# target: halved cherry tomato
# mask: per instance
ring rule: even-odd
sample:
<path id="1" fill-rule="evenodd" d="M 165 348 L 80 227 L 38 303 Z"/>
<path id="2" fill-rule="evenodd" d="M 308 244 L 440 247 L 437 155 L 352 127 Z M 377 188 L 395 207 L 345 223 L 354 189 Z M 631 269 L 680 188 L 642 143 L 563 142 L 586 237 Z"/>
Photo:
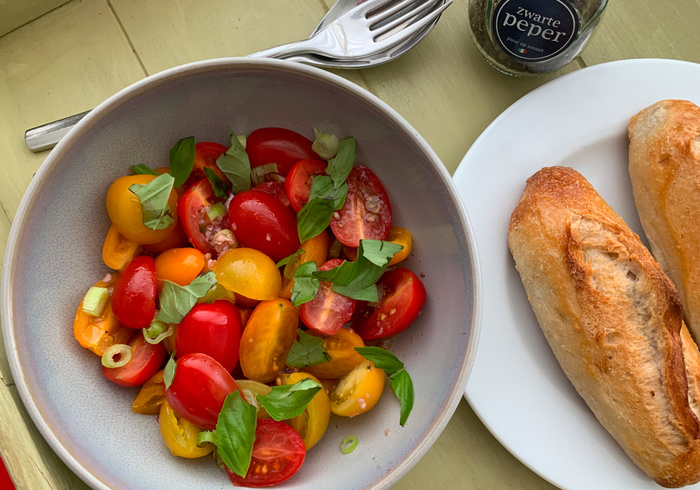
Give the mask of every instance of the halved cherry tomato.
<path id="1" fill-rule="evenodd" d="M 137 184 L 144 185 L 149 183 L 157 177 L 153 175 L 143 174 L 120 177 L 114 181 L 107 192 L 106 203 L 108 214 L 112 222 L 123 236 L 140 244 L 151 244 L 161 241 L 171 233 L 177 222 L 176 208 L 177 202 L 177 195 L 174 189 L 170 193 L 168 204 L 172 213 L 173 221 L 167 228 L 154 230 L 149 228 L 144 224 L 141 203 L 138 197 L 129 189 L 131 185 Z"/>
<path id="2" fill-rule="evenodd" d="M 283 205 L 280 200 L 265 192 L 257 190 L 239 192 L 229 204 L 228 213 L 228 220 L 232 231 L 242 246 L 256 249 L 264 253 L 277 262 L 298 250 L 300 244 L 297 226 L 296 216 Z"/>
<path id="3" fill-rule="evenodd" d="M 164 400 L 164 394 L 165 390 L 163 382 L 164 370 L 161 369 L 143 384 L 132 404 L 132 411 L 145 415 L 158 415 L 161 405 Z"/>
<path id="4" fill-rule="evenodd" d="M 302 438 L 307 451 L 319 441 L 327 429 L 329 422 L 331 413 L 329 396 L 325 389 L 321 389 L 315 395 L 302 414 L 298 416 L 286 421 Z M 318 379 L 312 375 L 307 373 L 298 372 L 287 375 L 282 373 L 278 378 L 281 384 L 286 385 L 295 384 L 303 379 L 308 378 L 320 383 Z"/>
<path id="5" fill-rule="evenodd" d="M 405 268 L 397 268 L 384 274 L 377 283 L 380 303 L 372 312 L 367 319 L 361 322 L 355 331 L 365 340 L 383 338 L 395 335 L 406 329 L 419 314 L 425 302 L 426 296 L 425 287 L 416 274 Z"/>
<path id="6" fill-rule="evenodd" d="M 120 271 L 140 252 L 140 245 L 134 241 L 127 238 L 119 232 L 116 226 L 112 224 L 110 227 L 104 242 L 102 252 L 102 257 L 105 264 L 112 269 Z"/>
<path id="7" fill-rule="evenodd" d="M 166 355 L 166 351 L 162 343 L 156 344 L 151 344 L 145 341 L 143 335 L 135 334 L 129 344 L 131 351 L 131 357 L 128 363 L 123 366 L 115 368 L 109 368 L 102 366 L 103 373 L 109 380 L 120 385 L 130 387 L 141 386 L 160 369 Z"/>
<path id="8" fill-rule="evenodd" d="M 177 202 L 177 212 L 185 233 L 192 245 L 203 253 L 211 253 L 214 249 L 213 244 L 216 233 L 227 228 L 226 213 L 222 214 L 213 221 L 208 217 L 207 212 L 214 203 L 222 201 L 216 197 L 208 180 L 202 179 L 192 184 Z"/>
<path id="9" fill-rule="evenodd" d="M 238 361 L 242 327 L 241 318 L 238 308 L 232 303 L 226 300 L 218 300 L 212 303 L 200 303 L 195 305 L 185 316 L 178 326 L 176 336 L 176 351 L 178 356 L 199 352 L 207 354 L 219 362 L 230 373 L 235 367 Z"/>
<path id="10" fill-rule="evenodd" d="M 296 212 L 299 212 L 308 201 L 313 180 L 318 175 L 326 175 L 327 162 L 316 159 L 308 159 L 297 162 L 290 170 L 284 183 L 284 187 L 291 205 Z"/>
<path id="11" fill-rule="evenodd" d="M 246 325 L 241 339 L 240 350 L 240 365 L 246 378 L 265 383 L 272 381 L 285 366 L 287 355 L 296 337 L 298 322 L 298 314 L 296 309 L 289 300 L 279 298 L 274 300 L 261 302 L 254 310 Z"/>
<path id="12" fill-rule="evenodd" d="M 303 463 L 306 454 L 303 441 L 296 431 L 287 424 L 269 419 L 261 419 L 257 422 L 251 462 L 247 473 L 244 478 L 237 475 L 226 467 L 226 472 L 235 486 L 255 487 L 263 487 L 273 485 L 286 480 L 295 474 Z"/>
<path id="13" fill-rule="evenodd" d="M 364 413 L 374 407 L 382 394 L 385 382 L 385 372 L 377 367 L 372 362 L 365 359 L 347 375 L 339 379 L 338 383 L 330 394 L 331 408 L 332 413 L 341 416 L 352 417 Z"/>
<path id="14" fill-rule="evenodd" d="M 319 378 L 339 378 L 348 374 L 365 359 L 353 348 L 358 347 L 364 347 L 365 345 L 361 337 L 352 330 L 347 328 L 342 328 L 335 334 L 330 336 L 326 336 L 312 330 L 307 331 L 308 334 L 324 338 L 323 346 L 331 358 L 329 361 L 309 366 L 303 368 L 303 370 Z"/>
<path id="15" fill-rule="evenodd" d="M 274 261 L 262 252 L 251 248 L 242 247 L 232 249 L 221 255 L 212 267 L 212 271 L 216 274 L 217 282 L 228 290 L 254 300 L 271 300 L 278 296 L 281 286 L 281 275 Z"/>
<path id="16" fill-rule="evenodd" d="M 317 331 L 328 335 L 332 335 L 338 332 L 352 317 L 357 301 L 342 295 L 332 290 L 333 283 L 326 281 L 321 281 L 317 294 L 312 300 L 301 305 L 300 316 L 303 323 L 310 328 Z M 331 259 L 318 269 L 321 271 L 326 271 L 340 265 L 343 261 L 339 259 Z"/>
<path id="17" fill-rule="evenodd" d="M 164 280 L 170 281 L 182 286 L 186 286 L 199 275 L 205 265 L 205 261 L 204 254 L 196 249 L 188 247 L 184 248 L 172 248 L 162 253 L 155 258 L 155 268 L 158 286 L 159 291 Z"/>
<path id="18" fill-rule="evenodd" d="M 257 410 L 257 419 L 261 418 L 270 419 L 271 417 L 266 410 L 260 403 L 257 398 L 257 395 L 262 395 L 264 396 L 269 394 L 271 390 L 271 386 L 259 382 L 243 378 L 235 380 L 241 393 L 250 404 L 255 406 Z"/>
<path id="19" fill-rule="evenodd" d="M 202 457 L 211 453 L 213 449 L 212 444 L 206 443 L 202 446 L 197 445 L 198 437 L 201 429 L 182 417 L 164 400 L 160 407 L 158 420 L 160 432 L 162 438 L 166 446 L 174 456 L 192 459 Z"/>
<path id="20" fill-rule="evenodd" d="M 164 239 L 156 243 L 142 245 L 143 250 L 150 253 L 157 254 L 161 253 L 171 248 L 178 248 L 190 245 L 188 238 L 185 233 L 180 218 L 172 232 Z"/>
<path id="21" fill-rule="evenodd" d="M 228 183 L 228 179 L 218 166 L 215 161 L 224 153 L 229 149 L 225 145 L 213 142 L 198 142 L 195 146 L 195 157 L 192 171 L 187 181 L 193 182 L 200 179 L 206 178 L 205 168 L 209 168 L 220 178 Z"/>
<path id="22" fill-rule="evenodd" d="M 198 426 L 207 430 L 214 430 L 225 399 L 227 395 L 238 389 L 236 382 L 228 371 L 218 362 L 206 354 L 200 353 L 191 353 L 178 358 L 172 383 L 165 392 L 165 399 L 180 416 Z"/>
<path id="23" fill-rule="evenodd" d="M 148 256 L 137 256 L 125 268 L 115 284 L 112 296 L 112 310 L 122 325 L 135 329 L 147 328 L 155 316 L 156 306 L 156 276 L 154 259 Z"/>
<path id="24" fill-rule="evenodd" d="M 382 240 L 387 237 L 392 223 L 392 214 L 391 205 L 386 191 L 377 176 L 367 167 L 360 165 L 353 168 L 347 179 L 348 191 L 344 204 L 331 220 L 330 225 L 333 232 L 337 239 L 345 245 L 352 247 L 358 247 L 361 239 L 375 239 Z"/>
<path id="25" fill-rule="evenodd" d="M 393 256 L 389 264 L 390 267 L 406 259 L 412 250 L 412 237 L 410 231 L 404 228 L 396 226 L 391 226 L 389 233 L 386 238 L 386 240 L 401 246 L 404 247 Z"/>
<path id="26" fill-rule="evenodd" d="M 330 239 L 327 231 L 322 231 L 321 233 L 310 239 L 302 243 L 300 248 L 305 251 L 290 261 L 284 268 L 282 288 L 280 296 L 290 300 L 294 284 L 294 274 L 300 265 L 309 261 L 314 261 L 319 269 L 326 261 L 328 256 Z"/>
<path id="27" fill-rule="evenodd" d="M 271 163 L 276 163 L 278 167 L 278 173 L 283 176 L 287 175 L 292 166 L 302 159 L 317 159 L 318 155 L 312 150 L 312 141 L 298 133 L 284 128 L 262 128 L 252 131 L 247 139 L 246 151 L 249 156 L 251 167 L 255 167 Z"/>
<path id="28" fill-rule="evenodd" d="M 281 182 L 273 181 L 267 181 L 269 182 L 264 182 L 254 187 L 253 190 L 257 190 L 265 192 L 279 199 L 284 205 L 287 208 L 291 211 L 294 211 L 291 205 L 284 186 Z"/>

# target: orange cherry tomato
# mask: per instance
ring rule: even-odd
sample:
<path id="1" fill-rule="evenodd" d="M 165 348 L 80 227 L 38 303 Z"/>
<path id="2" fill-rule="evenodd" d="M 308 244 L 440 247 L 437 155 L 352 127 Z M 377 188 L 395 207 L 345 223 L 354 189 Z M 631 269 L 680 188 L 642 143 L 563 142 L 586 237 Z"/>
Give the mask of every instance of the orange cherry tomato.
<path id="1" fill-rule="evenodd" d="M 329 423 L 331 411 L 330 406 L 330 400 L 327 391 L 322 388 L 314 397 L 301 415 L 286 421 L 302 438 L 307 451 L 317 443 L 322 437 L 327 429 Z M 287 375 L 282 373 L 277 379 L 284 385 L 289 385 L 294 384 L 306 378 L 309 378 L 320 383 L 318 379 L 312 375 L 307 373 L 298 372 Z"/>
<path id="2" fill-rule="evenodd" d="M 212 267 L 218 282 L 228 290 L 252 300 L 271 300 L 278 297 L 281 287 L 281 275 L 274 261 L 261 252 L 251 248 L 240 247 L 229 250 L 219 257 Z"/>
<path id="3" fill-rule="evenodd" d="M 330 394 L 331 408 L 332 413 L 341 416 L 352 417 L 366 412 L 375 406 L 382 394 L 385 382 L 385 372 L 377 367 L 372 362 L 365 359 L 347 375 L 339 379 L 338 383 Z"/>
<path id="4" fill-rule="evenodd" d="M 81 346 L 91 351 L 99 356 L 103 355 L 105 350 L 115 344 L 123 344 L 128 342 L 131 336 L 134 331 L 120 324 L 113 312 L 110 298 L 107 302 L 100 316 L 94 317 L 84 312 L 82 308 L 82 300 L 78 307 L 74 322 L 74 336 Z M 107 281 L 102 280 L 97 282 L 94 286 L 107 288 L 111 292 L 120 274 L 115 273 L 110 274 Z"/>
<path id="5" fill-rule="evenodd" d="M 330 336 L 326 336 L 319 332 L 309 329 L 306 333 L 315 336 L 324 338 L 323 345 L 327 352 L 330 356 L 332 360 L 302 368 L 303 370 L 319 378 L 328 378 L 332 379 L 342 377 L 348 374 L 357 366 L 362 363 L 364 359 L 354 348 L 357 347 L 364 347 L 364 342 L 361 337 L 352 330 L 347 328 L 341 328 L 338 332 Z"/>
<path id="6" fill-rule="evenodd" d="M 167 237 L 174 230 L 177 220 L 177 193 L 172 189 L 168 201 L 173 221 L 167 228 L 154 230 L 147 227 L 143 221 L 143 216 L 140 199 L 128 188 L 135 184 L 146 185 L 157 177 L 153 175 L 142 174 L 120 177 L 114 181 L 107 192 L 106 201 L 107 210 L 111 221 L 124 236 L 140 244 L 151 244 L 159 242 Z"/>
<path id="7" fill-rule="evenodd" d="M 386 240 L 404 247 L 401 251 L 397 252 L 391 260 L 388 266 L 392 266 L 406 259 L 412 250 L 412 237 L 410 231 L 404 228 L 392 225 Z"/>
<path id="8" fill-rule="evenodd" d="M 103 246 L 102 253 L 103 261 L 109 268 L 120 271 L 140 252 L 140 248 L 139 244 L 127 238 L 119 232 L 115 225 L 111 225 L 108 232 Z"/>
<path id="9" fill-rule="evenodd" d="M 144 383 L 132 404 L 132 411 L 145 415 L 159 415 L 161 405 L 164 399 L 164 393 L 165 391 L 163 383 L 164 370 L 160 370 L 147 381 Z"/>
<path id="10" fill-rule="evenodd" d="M 294 274 L 300 265 L 309 261 L 314 261 L 319 268 L 327 261 L 329 248 L 330 239 L 327 232 L 323 231 L 318 235 L 302 243 L 300 247 L 304 252 L 290 261 L 284 268 L 282 288 L 279 296 L 289 299 L 291 298 L 292 291 L 294 284 Z"/>
<path id="11" fill-rule="evenodd" d="M 181 286 L 186 286 L 199 275 L 205 265 L 205 258 L 203 253 L 196 249 L 192 248 L 173 248 L 163 252 L 155 258 L 155 266 L 158 289 L 162 288 L 162 281 L 167 280 L 173 282 Z"/>
<path id="12" fill-rule="evenodd" d="M 197 446 L 197 440 L 201 429 L 178 415 L 167 401 L 163 400 L 160 409 L 158 419 L 161 436 L 165 444 L 173 455 L 185 458 L 192 459 L 202 457 L 211 453 L 213 449 L 212 445 L 207 443 L 202 446 Z"/>
<path id="13" fill-rule="evenodd" d="M 265 383 L 273 381 L 279 372 L 285 368 L 286 358 L 296 336 L 298 321 L 298 314 L 296 309 L 289 300 L 282 298 L 268 301 L 262 301 L 253 311 L 244 329 L 240 346 L 240 366 L 246 378 Z"/>

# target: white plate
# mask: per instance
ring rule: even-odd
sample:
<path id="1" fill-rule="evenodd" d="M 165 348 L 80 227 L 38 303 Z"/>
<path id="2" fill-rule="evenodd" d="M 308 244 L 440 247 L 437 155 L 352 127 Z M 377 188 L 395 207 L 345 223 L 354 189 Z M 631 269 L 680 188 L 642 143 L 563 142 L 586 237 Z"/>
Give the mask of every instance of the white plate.
<path id="1" fill-rule="evenodd" d="M 633 200 L 627 169 L 627 125 L 630 117 L 658 100 L 673 98 L 689 99 L 700 105 L 700 64 L 668 60 L 644 60 L 640 59 L 602 64 L 571 73 L 542 86 L 515 103 L 491 124 L 469 150 L 454 175 L 454 180 L 470 214 L 481 260 L 483 287 L 483 315 L 480 341 L 473 370 L 466 388 L 466 398 L 484 424 L 504 446 L 527 466 L 557 486 L 569 489 L 591 489 L 660 488 L 632 463 L 615 441 L 601 426 L 560 369 L 535 319 L 507 245 L 507 222 L 524 188 L 526 179 L 542 167 L 556 165 L 571 166 L 583 174 L 635 232 L 643 236 Z"/>

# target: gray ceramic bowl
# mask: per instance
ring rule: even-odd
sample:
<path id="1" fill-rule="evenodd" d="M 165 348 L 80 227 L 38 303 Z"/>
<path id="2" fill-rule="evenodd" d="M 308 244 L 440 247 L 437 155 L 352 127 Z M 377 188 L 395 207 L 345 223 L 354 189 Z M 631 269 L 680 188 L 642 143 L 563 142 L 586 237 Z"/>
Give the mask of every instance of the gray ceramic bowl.
<path id="1" fill-rule="evenodd" d="M 430 447 L 450 419 L 462 395 L 475 350 L 479 315 L 479 273 L 474 243 L 466 213 L 448 173 L 430 147 L 406 121 L 376 97 L 341 78 L 315 68 L 274 60 L 225 59 L 194 63 L 151 76 L 123 90 L 96 108 L 53 150 L 32 181 L 14 220 L 4 261 L 2 280 L 2 326 L 7 353 L 17 387 L 26 407 L 44 437 L 67 465 L 92 487 L 125 489 L 230 488 L 232 484 L 210 459 L 188 460 L 172 457 L 160 439 L 155 417 L 137 415 L 129 410 L 137 390 L 116 386 L 102 376 L 98 358 L 78 345 L 71 332 L 76 307 L 85 291 L 108 271 L 101 259 L 101 246 L 109 224 L 103 200 L 110 183 L 135 164 L 166 165 L 168 152 L 177 139 L 193 134 L 198 140 L 227 141 L 229 126 L 241 134 L 266 125 L 288 127 L 313 138 L 312 127 L 329 124 L 358 139 L 358 160 L 371 167 L 385 184 L 393 204 L 396 223 L 411 230 L 416 248 L 407 266 L 424 277 L 429 299 L 417 321 L 391 345 L 413 378 L 416 392 L 415 406 L 406 426 L 399 427 L 399 404 L 388 388 L 378 405 L 370 413 L 349 421 L 335 417 L 322 441 L 310 451 L 301 470 L 281 488 L 385 488 L 396 482 Z M 340 453 L 339 442 L 349 434 L 357 435 L 360 444 L 350 456 Z"/>

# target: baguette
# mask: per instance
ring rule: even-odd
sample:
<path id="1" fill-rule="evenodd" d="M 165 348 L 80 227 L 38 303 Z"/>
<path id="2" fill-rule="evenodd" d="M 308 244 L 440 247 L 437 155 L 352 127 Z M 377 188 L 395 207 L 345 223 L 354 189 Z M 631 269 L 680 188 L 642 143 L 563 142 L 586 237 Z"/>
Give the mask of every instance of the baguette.
<path id="1" fill-rule="evenodd" d="M 684 319 L 695 339 L 700 340 L 700 107 L 686 100 L 663 100 L 648 107 L 632 118 L 629 125 L 629 169 L 636 207 L 653 255 L 678 289 L 684 308 Z"/>
<path id="2" fill-rule="evenodd" d="M 615 439 L 636 465 L 663 487 L 679 487 L 700 481 L 700 424 L 691 407 L 683 353 L 681 305 L 677 290 L 639 239 L 578 172 L 566 167 L 543 168 L 529 179 L 525 190 L 511 217 L 508 236 L 510 249 L 538 322 L 564 372 L 600 422 Z M 700 367 L 700 355 L 692 342 L 684 346 Z"/>

